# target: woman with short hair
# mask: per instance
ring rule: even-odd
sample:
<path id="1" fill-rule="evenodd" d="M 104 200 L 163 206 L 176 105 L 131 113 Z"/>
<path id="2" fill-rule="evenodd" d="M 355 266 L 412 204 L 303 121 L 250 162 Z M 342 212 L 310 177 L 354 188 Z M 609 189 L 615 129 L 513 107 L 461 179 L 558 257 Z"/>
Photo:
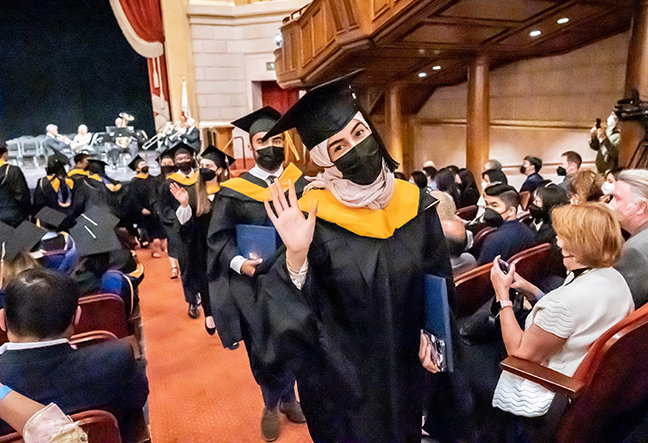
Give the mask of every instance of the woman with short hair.
<path id="1" fill-rule="evenodd" d="M 573 375 L 585 356 L 591 344 L 612 326 L 634 311 L 634 306 L 630 291 L 622 275 L 612 267 L 620 255 L 623 244 L 620 225 L 612 210 L 603 204 L 590 202 L 577 205 L 568 205 L 554 209 L 552 216 L 558 246 L 562 249 L 563 263 L 570 273 L 562 286 L 546 294 L 517 274 L 513 264 L 508 274 L 503 273 L 496 257 L 491 273 L 491 280 L 496 293 L 503 339 L 508 355 L 538 363 L 567 376 Z M 493 399 L 493 406 L 518 416 L 529 417 L 540 417 L 547 413 L 554 398 L 554 393 L 535 383 L 505 371 L 501 375 Z M 524 330 L 520 328 L 509 300 L 509 288 L 518 289 L 533 302 L 537 302 L 527 318 Z"/>

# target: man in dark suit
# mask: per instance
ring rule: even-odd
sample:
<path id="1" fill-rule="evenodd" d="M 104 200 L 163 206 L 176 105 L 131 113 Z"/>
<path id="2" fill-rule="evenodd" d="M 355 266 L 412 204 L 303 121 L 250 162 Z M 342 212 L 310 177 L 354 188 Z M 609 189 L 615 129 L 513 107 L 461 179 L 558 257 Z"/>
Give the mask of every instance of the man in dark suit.
<path id="1" fill-rule="evenodd" d="M 118 421 L 124 442 L 133 441 L 135 428 L 134 418 L 139 417 L 148 395 L 148 383 L 143 362 L 135 360 L 132 349 L 122 341 L 99 344 L 76 350 L 71 347 L 69 341 L 82 310 L 78 305 L 79 289 L 71 277 L 57 271 L 45 269 L 33 269 L 21 273 L 8 284 L 5 292 L 4 309 L 0 310 L 0 327 L 7 332 L 9 342 L 0 347 L 0 382 L 22 394 L 44 404 L 54 402 L 67 414 L 90 409 L 104 409 L 114 414 Z"/>
<path id="2" fill-rule="evenodd" d="M 59 137 L 58 132 L 58 127 L 53 124 L 49 124 L 46 128 L 46 136 L 43 145 L 48 155 L 51 154 L 48 150 L 52 150 L 53 153 L 60 152 L 64 153 L 66 156 L 70 157 L 74 154 L 71 149 L 71 140 L 64 136 Z"/>
<path id="3" fill-rule="evenodd" d="M 201 148 L 200 131 L 195 125 L 195 119 L 191 118 L 186 120 L 185 128 L 185 132 L 182 137 L 182 141 L 189 146 L 196 152 L 200 152 Z"/>

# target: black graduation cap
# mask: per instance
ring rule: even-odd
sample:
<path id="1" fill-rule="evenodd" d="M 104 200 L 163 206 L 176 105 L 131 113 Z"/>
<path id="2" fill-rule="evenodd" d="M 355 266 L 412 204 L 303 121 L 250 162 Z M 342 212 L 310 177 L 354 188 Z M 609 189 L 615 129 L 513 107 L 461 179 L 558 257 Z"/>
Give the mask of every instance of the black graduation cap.
<path id="1" fill-rule="evenodd" d="M 214 146 L 215 145 L 209 145 L 201 154 L 202 158 L 205 158 L 214 161 L 218 167 L 226 169 L 235 162 L 235 158 L 228 155 Z"/>
<path id="2" fill-rule="evenodd" d="M 13 229 L 6 225 L 0 230 L 0 255 L 4 246 L 4 260 L 9 261 L 14 260 L 21 250 L 29 251 L 40 242 L 42 238 L 47 232 L 47 231 L 28 221 L 23 221 L 17 228 Z"/>
<path id="3" fill-rule="evenodd" d="M 65 166 L 69 165 L 70 161 L 68 157 L 64 154 L 57 150 L 52 148 L 54 152 L 54 154 L 48 157 L 47 162 L 48 169 L 49 168 L 55 166 L 55 163 L 59 163 Z"/>
<path id="4" fill-rule="evenodd" d="M 124 249 L 118 238 L 115 231 L 115 226 L 110 218 L 90 217 L 87 211 L 77 219 L 77 224 L 70 230 L 70 234 L 75 242 L 79 256 L 82 257 Z"/>
<path id="5" fill-rule="evenodd" d="M 163 155 L 167 152 L 169 152 L 173 159 L 178 153 L 188 153 L 193 156 L 194 155 L 198 153 L 190 146 L 182 142 L 180 142 L 175 145 L 163 153 Z"/>
<path id="6" fill-rule="evenodd" d="M 234 121 L 231 124 L 249 133 L 250 139 L 256 134 L 260 132 L 267 132 L 281 119 L 281 114 L 276 110 L 269 106 L 266 106 Z"/>
<path id="7" fill-rule="evenodd" d="M 286 131 L 292 128 L 296 128 L 303 142 L 309 150 L 318 144 L 339 132 L 348 124 L 360 109 L 349 83 L 363 70 L 358 70 L 349 74 L 315 87 L 309 91 L 294 105 L 284 115 L 264 137 L 264 141 L 271 137 Z"/>
<path id="8" fill-rule="evenodd" d="M 113 228 L 119 224 L 120 219 L 113 214 L 106 208 L 94 205 L 87 208 L 83 214 L 76 218 L 77 223 L 83 222 L 84 220 L 94 224 L 100 221 L 104 223 L 110 224 Z"/>
<path id="9" fill-rule="evenodd" d="M 161 162 L 162 159 L 167 158 L 174 159 L 173 153 L 171 148 L 163 151 L 160 154 L 157 158 L 156 160 L 158 163 Z"/>
<path id="10" fill-rule="evenodd" d="M 140 162 L 146 162 L 139 154 L 137 155 L 136 155 L 134 159 L 128 164 L 129 168 L 136 172 L 137 168 L 137 167 Z"/>
<path id="11" fill-rule="evenodd" d="M 55 231 L 61 230 L 64 223 L 66 219 L 66 215 L 59 211 L 53 209 L 47 206 L 45 206 L 37 213 L 35 218 L 40 221 L 40 224 L 43 228 Z"/>

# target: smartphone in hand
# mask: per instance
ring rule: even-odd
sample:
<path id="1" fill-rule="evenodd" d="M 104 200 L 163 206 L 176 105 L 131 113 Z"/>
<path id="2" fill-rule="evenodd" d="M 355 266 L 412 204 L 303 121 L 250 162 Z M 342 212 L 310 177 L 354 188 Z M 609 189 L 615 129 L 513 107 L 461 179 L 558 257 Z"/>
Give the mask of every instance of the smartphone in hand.
<path id="1" fill-rule="evenodd" d="M 601 128 L 601 119 L 599 118 L 596 119 L 596 123 L 595 127 L 598 129 Z"/>
<path id="2" fill-rule="evenodd" d="M 498 263 L 502 272 L 506 275 L 508 274 L 510 270 L 510 266 L 508 263 L 501 259 L 500 260 L 499 258 Z"/>

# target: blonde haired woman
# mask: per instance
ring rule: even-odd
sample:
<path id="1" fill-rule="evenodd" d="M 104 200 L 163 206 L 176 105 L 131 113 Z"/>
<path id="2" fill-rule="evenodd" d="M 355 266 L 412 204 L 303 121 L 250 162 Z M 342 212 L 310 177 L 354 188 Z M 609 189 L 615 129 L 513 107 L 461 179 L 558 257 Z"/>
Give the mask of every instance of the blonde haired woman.
<path id="1" fill-rule="evenodd" d="M 557 235 L 557 244 L 562 250 L 563 262 L 569 273 L 564 285 L 545 295 L 536 287 L 516 274 L 514 265 L 506 276 L 495 259 L 491 274 L 491 278 L 498 303 L 503 339 L 508 355 L 538 363 L 571 377 L 585 356 L 591 344 L 607 330 L 634 310 L 634 304 L 628 287 L 622 275 L 611 267 L 620 255 L 623 244 L 620 226 L 613 212 L 603 204 L 592 202 L 555 208 L 552 214 L 553 226 Z M 546 414 L 554 398 L 553 393 L 539 385 L 504 371 L 499 380 L 493 399 L 493 406 L 515 415 L 526 417 L 540 417 Z M 509 288 L 519 289 L 530 299 L 537 302 L 527 318 L 524 331 L 518 324 L 509 300 Z"/>

